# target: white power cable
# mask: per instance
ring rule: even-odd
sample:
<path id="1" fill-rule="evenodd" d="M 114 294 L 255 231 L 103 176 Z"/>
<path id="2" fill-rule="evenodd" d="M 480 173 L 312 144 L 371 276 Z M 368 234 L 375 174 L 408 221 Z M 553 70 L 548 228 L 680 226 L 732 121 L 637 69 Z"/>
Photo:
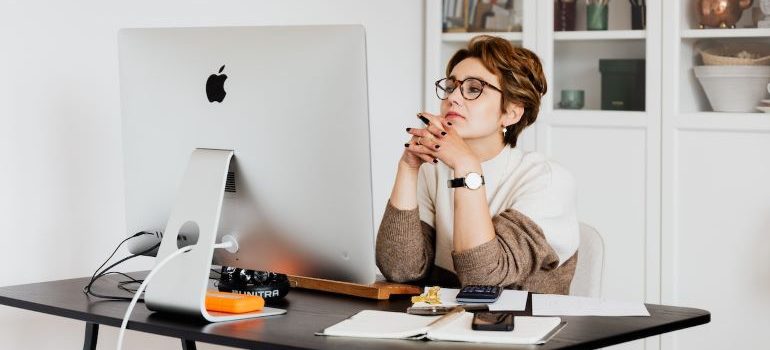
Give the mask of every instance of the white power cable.
<path id="1" fill-rule="evenodd" d="M 145 278 L 137 290 L 128 307 L 124 316 L 120 329 L 117 344 L 117 350 L 122 350 L 122 344 L 127 324 L 133 309 L 138 301 L 138 300 L 149 282 L 155 274 L 158 271 L 166 264 L 174 258 L 183 253 L 188 252 L 193 249 L 194 246 L 188 246 L 179 249 L 167 256 L 156 265 Z M 225 242 L 213 245 L 214 249 L 223 248 L 234 253 L 233 248 L 236 252 L 238 249 L 238 243 L 234 236 L 228 235 L 222 238 Z"/>

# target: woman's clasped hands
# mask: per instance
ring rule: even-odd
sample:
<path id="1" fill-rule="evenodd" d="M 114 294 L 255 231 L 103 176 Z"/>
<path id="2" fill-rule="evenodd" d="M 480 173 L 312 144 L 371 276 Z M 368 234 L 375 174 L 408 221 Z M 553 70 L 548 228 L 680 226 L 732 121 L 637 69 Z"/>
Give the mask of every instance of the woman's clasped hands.
<path id="1" fill-rule="evenodd" d="M 424 112 L 417 113 L 417 117 L 426 125 L 425 128 L 406 128 L 407 133 L 413 136 L 405 145 L 405 151 L 402 157 L 402 162 L 411 168 L 418 169 L 421 164 L 427 162 L 437 163 L 441 161 L 453 169 L 465 162 L 477 162 L 476 157 L 466 143 L 458 134 L 451 123 L 446 118 Z"/>

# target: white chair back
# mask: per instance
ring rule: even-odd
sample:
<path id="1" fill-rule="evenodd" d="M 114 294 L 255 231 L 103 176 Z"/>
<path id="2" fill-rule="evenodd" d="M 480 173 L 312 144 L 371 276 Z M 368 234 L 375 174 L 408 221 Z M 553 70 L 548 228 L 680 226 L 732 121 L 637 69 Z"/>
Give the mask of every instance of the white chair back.
<path id="1" fill-rule="evenodd" d="M 578 258 L 575 273 L 570 288 L 570 295 L 592 297 L 600 297 L 601 295 L 604 254 L 604 243 L 602 238 L 596 229 L 584 223 L 580 223 L 580 242 L 578 250 Z"/>

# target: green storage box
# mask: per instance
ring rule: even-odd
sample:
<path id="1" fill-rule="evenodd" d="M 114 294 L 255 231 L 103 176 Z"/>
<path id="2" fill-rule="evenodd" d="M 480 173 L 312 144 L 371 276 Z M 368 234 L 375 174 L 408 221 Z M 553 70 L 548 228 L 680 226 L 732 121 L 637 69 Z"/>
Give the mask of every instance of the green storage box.
<path id="1" fill-rule="evenodd" d="M 601 110 L 620 110 L 641 111 L 645 110 L 645 59 L 600 59 L 599 64 L 599 69 L 601 73 Z"/>

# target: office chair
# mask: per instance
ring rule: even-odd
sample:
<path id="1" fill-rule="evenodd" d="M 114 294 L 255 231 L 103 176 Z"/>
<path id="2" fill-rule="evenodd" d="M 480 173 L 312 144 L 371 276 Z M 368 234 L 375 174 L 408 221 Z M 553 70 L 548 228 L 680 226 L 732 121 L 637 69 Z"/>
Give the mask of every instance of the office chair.
<path id="1" fill-rule="evenodd" d="M 601 297 L 601 292 L 604 256 L 604 243 L 602 238 L 596 229 L 584 223 L 580 223 L 580 242 L 578 250 L 578 259 L 574 277 L 571 283 L 569 295 L 591 297 Z"/>

